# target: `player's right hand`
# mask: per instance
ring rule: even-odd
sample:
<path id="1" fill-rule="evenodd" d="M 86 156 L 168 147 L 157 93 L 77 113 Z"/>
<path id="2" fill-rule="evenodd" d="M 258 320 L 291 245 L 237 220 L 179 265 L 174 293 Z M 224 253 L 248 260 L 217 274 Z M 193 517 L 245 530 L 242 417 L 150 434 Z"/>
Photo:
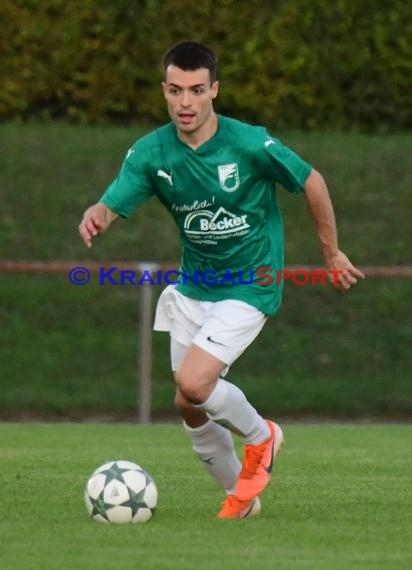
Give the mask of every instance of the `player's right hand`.
<path id="1" fill-rule="evenodd" d="M 107 217 L 107 209 L 105 205 L 101 203 L 97 203 L 86 210 L 83 216 L 83 218 L 79 226 L 79 232 L 84 243 L 89 249 L 92 245 L 92 239 L 96 236 L 103 233 L 107 228 L 109 224 Z"/>

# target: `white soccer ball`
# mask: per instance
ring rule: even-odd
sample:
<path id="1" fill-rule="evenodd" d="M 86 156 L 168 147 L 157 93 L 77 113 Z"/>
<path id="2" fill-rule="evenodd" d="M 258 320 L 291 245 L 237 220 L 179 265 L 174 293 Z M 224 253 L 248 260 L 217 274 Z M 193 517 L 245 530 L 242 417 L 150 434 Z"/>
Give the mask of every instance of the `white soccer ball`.
<path id="1" fill-rule="evenodd" d="M 120 460 L 105 463 L 94 471 L 87 482 L 84 495 L 85 504 L 89 514 L 93 520 L 105 523 L 129 523 L 146 522 L 151 518 L 157 505 L 158 493 L 156 485 L 150 475 L 141 466 L 129 461 Z"/>

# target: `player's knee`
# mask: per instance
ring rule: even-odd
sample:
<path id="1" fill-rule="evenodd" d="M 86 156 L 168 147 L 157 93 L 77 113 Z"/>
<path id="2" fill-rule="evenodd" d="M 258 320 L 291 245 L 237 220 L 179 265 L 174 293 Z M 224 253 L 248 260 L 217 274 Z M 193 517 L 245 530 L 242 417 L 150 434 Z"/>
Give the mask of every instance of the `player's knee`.
<path id="1" fill-rule="evenodd" d="M 188 409 L 192 407 L 190 403 L 185 397 L 180 390 L 176 390 L 175 401 L 174 401 L 176 409 L 180 412 L 178 413 L 183 413 Z"/>
<path id="2" fill-rule="evenodd" d="M 196 378 L 189 378 L 182 370 L 177 370 L 174 375 L 176 384 L 181 394 L 180 396 L 176 395 L 176 399 L 183 406 L 183 399 L 190 404 L 199 404 L 203 402 L 202 398 L 203 394 L 200 387 L 201 383 L 196 381 Z"/>

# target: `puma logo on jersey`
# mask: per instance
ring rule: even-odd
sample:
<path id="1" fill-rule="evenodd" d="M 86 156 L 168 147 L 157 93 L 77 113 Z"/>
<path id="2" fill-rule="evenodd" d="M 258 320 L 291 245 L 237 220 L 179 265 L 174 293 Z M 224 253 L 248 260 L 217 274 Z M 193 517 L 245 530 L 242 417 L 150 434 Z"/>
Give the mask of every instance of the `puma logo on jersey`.
<path id="1" fill-rule="evenodd" d="M 272 139 L 268 139 L 270 140 L 267 140 L 264 144 L 267 149 L 271 144 L 275 144 L 275 143 Z"/>
<path id="2" fill-rule="evenodd" d="M 173 186 L 172 173 L 169 174 L 163 170 L 159 169 L 157 172 L 157 176 L 164 178 L 168 181 L 171 186 Z"/>

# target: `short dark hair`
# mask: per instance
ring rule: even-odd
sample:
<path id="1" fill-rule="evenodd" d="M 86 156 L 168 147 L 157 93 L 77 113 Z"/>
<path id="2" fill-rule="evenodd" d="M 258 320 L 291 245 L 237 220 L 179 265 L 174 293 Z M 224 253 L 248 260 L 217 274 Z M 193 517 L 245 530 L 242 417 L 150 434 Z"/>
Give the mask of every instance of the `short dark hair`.
<path id="1" fill-rule="evenodd" d="M 185 71 L 194 71 L 201 68 L 205 68 L 209 70 L 211 83 L 216 82 L 217 70 L 217 57 L 211 48 L 204 44 L 196 42 L 184 41 L 176 44 L 167 51 L 163 57 L 163 70 L 165 75 L 168 66 L 173 65 Z"/>

